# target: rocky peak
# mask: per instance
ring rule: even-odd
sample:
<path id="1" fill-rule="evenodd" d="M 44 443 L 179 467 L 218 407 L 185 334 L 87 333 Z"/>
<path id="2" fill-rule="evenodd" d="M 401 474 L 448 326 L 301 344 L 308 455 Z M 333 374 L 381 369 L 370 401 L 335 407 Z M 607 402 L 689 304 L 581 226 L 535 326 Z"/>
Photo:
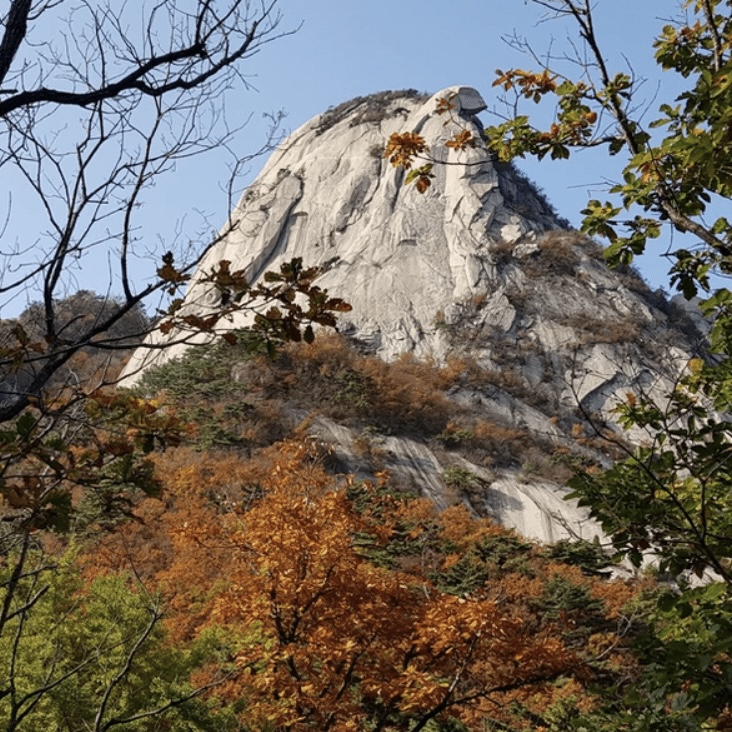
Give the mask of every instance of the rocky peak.
<path id="1" fill-rule="evenodd" d="M 454 304 L 496 289 L 496 270 L 493 249 L 508 242 L 535 241 L 538 235 L 561 225 L 548 204 L 512 166 L 496 165 L 481 144 L 462 153 L 447 149 L 443 144 L 465 124 L 479 137 L 481 125 L 476 115 L 486 105 L 474 88 L 452 87 L 427 98 L 412 91 L 382 93 L 353 100 L 314 118 L 288 137 L 243 196 L 232 216 L 238 223 L 236 229 L 208 253 L 199 269 L 207 271 L 224 258 L 245 271 L 251 281 L 297 255 L 308 265 L 332 264 L 320 283 L 351 302 L 354 311 L 342 327 L 388 360 L 407 350 L 422 356 L 443 354 L 434 321 L 439 312 L 449 312 Z M 425 197 L 404 183 L 404 172 L 393 169 L 383 157 L 385 142 L 394 131 L 417 131 L 427 139 L 434 154 L 446 163 L 435 168 L 436 178 Z M 189 307 L 204 310 L 216 304 L 216 292 L 202 284 L 200 276 L 193 281 L 186 300 Z M 456 107 L 452 121 L 435 114 L 437 99 L 450 96 Z M 162 360 L 177 351 L 161 354 Z"/>
<path id="2" fill-rule="evenodd" d="M 450 391 L 451 400 L 485 419 L 531 433 L 567 449 L 578 449 L 578 414 L 605 425 L 617 400 L 638 387 L 662 397 L 684 366 L 702 335 L 685 311 L 649 289 L 633 271 L 610 271 L 603 262 L 600 248 L 561 220 L 543 195 L 513 166 L 496 162 L 481 143 L 461 152 L 444 146 L 460 129 L 470 129 L 479 140 L 482 127 L 477 115 L 486 105 L 476 90 L 455 85 L 428 98 L 413 91 L 383 93 L 352 100 L 318 116 L 298 129 L 277 149 L 232 213 L 235 228 L 208 252 L 190 286 L 184 307 L 201 315 L 217 305 L 218 294 L 201 276 L 226 259 L 252 281 L 296 256 L 309 266 L 329 264 L 318 283 L 354 306 L 338 326 L 360 348 L 390 361 L 407 352 L 443 363 L 452 356 L 470 359 L 483 376 Z M 429 143 L 431 155 L 439 160 L 431 187 L 423 195 L 383 158 L 385 143 L 393 132 L 417 131 Z M 533 497 L 521 503 L 516 473 L 504 476 L 512 496 L 493 486 L 493 498 L 515 507 L 501 519 L 539 538 L 556 538 L 559 524 L 547 518 L 535 495 L 549 496 L 547 486 L 520 489 Z M 408 467 L 437 465 L 419 478 L 434 494 L 440 484 L 439 458 L 422 454 L 413 461 L 405 456 L 430 448 L 404 444 L 393 453 Z M 131 375 L 180 353 L 180 345 L 161 350 L 139 349 L 126 370 Z M 321 424 L 324 437 L 339 442 L 348 464 L 348 441 L 342 428 Z M 449 97 L 455 108 L 450 116 L 437 114 L 437 101 Z M 561 520 L 580 526 L 580 516 Z"/>

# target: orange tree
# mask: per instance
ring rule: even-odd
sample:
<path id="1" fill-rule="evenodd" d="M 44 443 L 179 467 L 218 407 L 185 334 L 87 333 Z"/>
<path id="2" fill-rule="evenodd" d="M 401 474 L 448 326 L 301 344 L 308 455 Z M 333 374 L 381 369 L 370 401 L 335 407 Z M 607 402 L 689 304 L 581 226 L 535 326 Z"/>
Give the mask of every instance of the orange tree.
<path id="1" fill-rule="evenodd" d="M 28 663 L 34 654 L 26 652 L 39 633 L 63 634 L 77 622 L 75 612 L 61 615 L 60 622 L 52 622 L 45 596 L 58 586 L 57 574 L 61 569 L 59 549 L 72 537 L 77 542 L 126 518 L 143 495 L 156 495 L 160 488 L 151 459 L 152 452 L 178 444 L 190 428 L 160 402 L 85 384 L 70 386 L 62 381 L 31 400 L 21 413 L 0 428 L 0 668 L 0 719 L 5 713 L 3 698 L 10 705 L 8 729 L 28 729 L 41 722 L 29 712 L 71 685 L 70 677 L 85 678 L 90 689 L 95 681 L 87 678 L 91 667 L 103 674 L 97 663 L 51 663 L 29 681 Z M 305 268 L 296 260 L 283 266 L 281 272 L 266 275 L 266 284 L 252 286 L 223 262 L 214 281 L 243 297 L 217 314 L 221 317 L 243 303 L 276 303 L 257 316 L 252 327 L 228 338 L 246 351 L 273 348 L 287 340 L 313 340 L 312 324 L 333 325 L 335 311 L 349 307 L 311 283 L 319 270 Z M 131 645 L 130 657 L 115 656 L 121 681 L 108 688 L 110 696 L 128 676 L 134 675 L 140 649 L 158 635 L 155 628 L 142 626 L 137 637 L 125 640 Z M 199 323 L 173 312 L 162 322 L 175 324 L 181 316 L 186 327 L 212 331 L 216 321 Z M 107 705 L 100 691 L 99 729 Z M 174 704 L 170 700 L 152 708 L 167 712 Z M 163 614 L 152 604 L 153 627 Z M 179 703 L 193 692 L 184 691 L 178 699 Z M 68 643 L 58 653 L 71 653 Z M 99 688 L 104 687 L 103 679 L 97 678 Z M 27 686 L 18 694 L 19 685 Z M 296 302 L 296 294 L 305 296 Z"/>
<path id="2" fill-rule="evenodd" d="M 325 474 L 312 442 L 278 445 L 248 463 L 228 452 L 208 462 L 182 448 L 168 452 L 157 461 L 170 508 L 161 512 L 151 500 L 139 516 L 146 520 L 109 537 L 94 554 L 94 566 L 120 570 L 130 560 L 168 600 L 168 630 L 182 646 L 205 633 L 218 633 L 233 671 L 214 691 L 222 705 L 236 709 L 245 730 L 361 730 L 484 729 L 487 723 L 503 729 L 567 728 L 602 706 L 594 685 L 610 696 L 634 679 L 638 669 L 626 645 L 638 589 L 623 582 L 610 583 L 560 562 L 489 522 L 474 520 L 462 506 L 438 513 L 430 501 L 393 493 L 385 475 L 376 486 Z M 194 687 L 205 685 L 220 672 L 216 664 L 205 666 L 193 675 Z"/>

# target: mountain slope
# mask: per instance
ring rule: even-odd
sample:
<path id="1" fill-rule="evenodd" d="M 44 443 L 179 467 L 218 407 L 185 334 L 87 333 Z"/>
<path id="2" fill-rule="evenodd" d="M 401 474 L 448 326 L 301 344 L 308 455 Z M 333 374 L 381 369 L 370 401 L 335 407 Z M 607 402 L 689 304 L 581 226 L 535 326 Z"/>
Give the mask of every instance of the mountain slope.
<path id="1" fill-rule="evenodd" d="M 220 304 L 220 293 L 205 277 L 223 259 L 253 282 L 295 256 L 326 269 L 317 283 L 354 306 L 338 323 L 349 344 L 323 380 L 367 380 L 354 364 L 365 353 L 391 362 L 406 353 L 446 367 L 442 395 L 450 407 L 440 430 L 404 431 L 399 419 L 372 420 L 379 393 L 368 394 L 361 413 L 344 423 L 299 382 L 306 395 L 278 395 L 280 409 L 308 422 L 311 433 L 332 444 L 342 470 L 364 474 L 384 468 L 398 474 L 442 505 L 450 501 L 446 470 L 476 476 L 466 500 L 477 513 L 490 515 L 532 537 L 553 541 L 572 532 L 589 537 L 595 529 L 585 527 L 583 514 L 563 502 L 546 460 L 558 451 L 607 464 L 613 451 L 623 450 L 623 439 L 642 440 L 640 433 L 622 438 L 612 424 L 612 407 L 630 391 L 644 390 L 661 401 L 703 339 L 684 310 L 651 292 L 633 271 L 609 271 L 596 244 L 568 228 L 543 197 L 514 167 L 495 163 L 482 145 L 456 152 L 443 144 L 465 126 L 478 137 L 483 100 L 474 89 L 453 86 L 428 99 L 413 92 L 390 92 L 353 100 L 308 122 L 282 143 L 232 214 L 233 230 L 208 252 L 187 293 L 183 311 L 205 316 Z M 383 158 L 385 142 L 393 132 L 418 131 L 439 161 L 430 189 L 422 196 Z M 451 430 L 473 435 L 465 443 L 488 440 L 482 422 L 508 432 L 524 449 L 477 460 L 460 450 L 440 451 Z M 128 385 L 143 371 L 183 353 L 180 345 L 158 350 L 139 349 L 127 367 Z M 232 358 L 233 375 L 256 393 L 256 369 Z M 366 461 L 355 447 L 364 429 L 380 449 Z M 451 118 L 437 113 L 438 100 L 449 97 L 456 107 Z M 155 338 L 157 346 L 175 340 L 174 332 Z M 246 319 L 235 320 L 225 328 L 246 327 Z M 272 398 L 265 388 L 256 399 Z"/>

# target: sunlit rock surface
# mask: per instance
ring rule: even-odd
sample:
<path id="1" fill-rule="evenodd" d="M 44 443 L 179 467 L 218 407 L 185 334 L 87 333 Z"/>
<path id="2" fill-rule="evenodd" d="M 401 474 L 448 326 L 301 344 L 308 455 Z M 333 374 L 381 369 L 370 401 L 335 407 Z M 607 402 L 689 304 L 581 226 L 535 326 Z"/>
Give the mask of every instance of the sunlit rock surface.
<path id="1" fill-rule="evenodd" d="M 317 117 L 292 133 L 274 154 L 232 213 L 235 229 L 206 255 L 186 297 L 187 306 L 203 313 L 217 304 L 217 294 L 200 280 L 222 260 L 232 261 L 232 268 L 243 269 L 251 281 L 294 257 L 302 257 L 306 265 L 330 265 L 320 284 L 352 303 L 353 311 L 340 327 L 388 359 L 408 350 L 424 356 L 444 354 L 446 347 L 435 328 L 436 315 L 475 294 L 493 291 L 499 284 L 492 249 L 497 242 L 531 240 L 541 233 L 559 226 L 549 207 L 513 169 L 504 165 L 500 174 L 481 143 L 461 153 L 448 149 L 443 144 L 462 128 L 469 128 L 480 139 L 480 123 L 475 114 L 486 107 L 476 90 L 456 86 L 428 98 L 412 93 L 387 93 L 351 102 Z M 404 185 L 404 171 L 394 169 L 382 155 L 391 132 L 419 131 L 428 140 L 433 154 L 446 164 L 434 167 L 435 179 L 428 193 L 420 195 L 413 185 Z M 133 373 L 141 364 L 162 361 L 179 351 L 175 348 L 161 353 L 141 351 L 126 372 Z M 435 113 L 437 99 L 454 96 L 452 119 Z"/>
<path id="2" fill-rule="evenodd" d="M 612 408 L 628 391 L 641 389 L 662 400 L 702 339 L 699 326 L 684 308 L 649 290 L 635 273 L 607 270 L 598 246 L 567 228 L 541 193 L 513 166 L 496 162 L 480 142 L 481 124 L 477 115 L 486 105 L 474 88 L 452 87 L 429 97 L 412 92 L 388 92 L 350 101 L 311 120 L 289 136 L 271 158 L 231 215 L 232 230 L 207 253 L 189 288 L 183 309 L 203 316 L 218 305 L 218 294 L 203 279 L 222 260 L 230 260 L 232 269 L 243 269 L 251 282 L 294 257 L 328 268 L 317 283 L 354 307 L 338 324 L 358 347 L 390 360 L 406 352 L 444 364 L 452 357 L 471 359 L 492 377 L 485 382 L 452 389 L 449 397 L 480 417 L 522 429 L 560 446 L 567 440 L 560 423 L 581 415 L 611 430 Z M 561 489 L 540 477 L 509 471 L 488 474 L 479 466 L 465 466 L 483 479 L 485 491 L 470 502 L 475 512 L 490 515 L 532 537 L 550 541 L 572 534 L 588 537 L 595 532 L 582 512 L 561 500 Z M 444 502 L 443 466 L 427 446 L 398 435 L 386 435 L 382 447 L 390 468 L 411 476 L 413 484 L 439 504 Z M 436 164 L 431 187 L 422 195 L 382 155 L 390 134 L 407 130 L 424 135 Z M 180 354 L 183 346 L 174 345 L 161 350 L 139 349 L 126 369 L 128 386 L 145 369 Z M 315 432 L 341 452 L 344 466 L 357 472 L 346 428 L 318 422 Z M 472 131 L 478 143 L 462 152 L 447 148 L 444 143 L 463 128 Z M 437 101 L 448 98 L 455 107 L 450 115 L 436 113 Z M 175 340 L 176 332 L 151 339 L 156 346 Z M 224 324 L 235 329 L 247 323 L 242 320 Z"/>
<path id="3" fill-rule="evenodd" d="M 601 534 L 596 524 L 589 519 L 586 510 L 565 499 L 566 489 L 534 476 L 523 476 L 520 472 L 509 470 L 490 470 L 463 459 L 459 466 L 476 477 L 480 487 L 470 495 L 466 502 L 476 515 L 489 517 L 529 538 L 547 543 L 580 538 L 590 541 Z M 456 498 L 446 490 L 444 479 L 445 467 L 428 445 L 406 437 L 379 435 L 372 435 L 371 439 L 377 445 L 382 466 L 402 485 L 410 486 L 435 502 L 438 507 L 445 508 Z M 364 479 L 372 477 L 369 466 L 353 447 L 360 437 L 351 430 L 328 419 L 321 418 L 314 421 L 310 433 L 330 446 L 342 472 Z"/>

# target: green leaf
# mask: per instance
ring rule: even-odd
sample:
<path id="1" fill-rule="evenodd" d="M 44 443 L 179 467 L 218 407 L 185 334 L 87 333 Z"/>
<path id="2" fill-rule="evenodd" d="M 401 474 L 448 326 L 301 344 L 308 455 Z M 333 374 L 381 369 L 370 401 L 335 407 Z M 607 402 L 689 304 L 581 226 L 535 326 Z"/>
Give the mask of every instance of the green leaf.
<path id="1" fill-rule="evenodd" d="M 669 612 L 675 607 L 678 600 L 677 596 L 672 593 L 668 592 L 660 596 L 657 603 L 659 609 L 663 612 Z"/>
<path id="2" fill-rule="evenodd" d="M 15 424 L 16 431 L 21 440 L 28 440 L 32 434 L 37 424 L 37 420 L 30 412 L 26 412 L 18 418 Z"/>
<path id="3" fill-rule="evenodd" d="M 704 599 L 708 601 L 715 601 L 723 597 L 728 594 L 728 587 L 726 583 L 716 582 L 704 587 L 703 594 Z"/>

